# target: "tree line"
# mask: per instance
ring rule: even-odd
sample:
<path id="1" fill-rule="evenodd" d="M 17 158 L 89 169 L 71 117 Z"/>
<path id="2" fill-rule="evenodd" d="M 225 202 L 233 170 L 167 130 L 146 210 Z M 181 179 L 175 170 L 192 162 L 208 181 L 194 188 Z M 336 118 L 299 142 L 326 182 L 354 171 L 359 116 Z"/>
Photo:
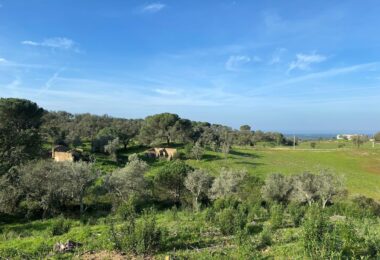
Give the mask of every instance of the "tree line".
<path id="1" fill-rule="evenodd" d="M 58 112 L 46 111 L 35 103 L 28 100 L 9 98 L 0 98 L 0 175 L 4 175 L 8 170 L 29 160 L 43 157 L 44 153 L 43 145 L 48 143 L 53 147 L 57 145 L 64 145 L 75 148 L 80 146 L 85 142 L 89 142 L 91 146 L 91 151 L 111 154 L 116 161 L 117 151 L 120 146 L 126 149 L 131 142 L 141 145 L 148 146 L 177 143 L 188 144 L 217 151 L 228 152 L 232 145 L 249 145 L 253 146 L 257 143 L 263 141 L 279 144 L 286 144 L 290 142 L 280 133 L 254 131 L 247 125 L 243 125 L 238 131 L 226 126 L 204 122 L 196 122 L 181 118 L 175 114 L 165 113 L 149 116 L 144 119 L 130 119 L 116 118 L 105 115 L 101 116 L 86 114 L 78 114 L 74 115 L 67 112 Z"/>

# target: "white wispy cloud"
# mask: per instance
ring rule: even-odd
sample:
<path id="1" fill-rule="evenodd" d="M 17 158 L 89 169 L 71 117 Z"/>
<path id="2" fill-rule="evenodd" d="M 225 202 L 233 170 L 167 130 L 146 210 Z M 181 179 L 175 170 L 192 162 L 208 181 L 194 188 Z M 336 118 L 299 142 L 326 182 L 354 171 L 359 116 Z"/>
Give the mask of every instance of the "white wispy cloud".
<path id="1" fill-rule="evenodd" d="M 54 82 L 56 80 L 57 80 L 61 72 L 65 70 L 65 68 L 62 68 L 57 71 L 46 81 L 44 86 L 42 87 L 38 93 L 38 95 L 40 95 L 49 90 Z"/>
<path id="2" fill-rule="evenodd" d="M 154 3 L 148 4 L 142 7 L 141 10 L 142 12 L 151 13 L 155 13 L 160 11 L 166 7 L 166 5 L 158 2 L 156 3 Z"/>
<path id="3" fill-rule="evenodd" d="M 154 89 L 154 93 L 155 92 L 162 95 L 178 95 L 179 93 L 178 91 L 170 89 Z"/>
<path id="4" fill-rule="evenodd" d="M 38 42 L 29 40 L 25 40 L 20 43 L 24 45 L 35 46 L 46 47 L 56 49 L 61 49 L 65 50 L 76 49 L 77 45 L 73 40 L 68 38 L 62 37 L 56 37 L 52 38 L 48 38 L 43 40 L 44 41 Z"/>
<path id="5" fill-rule="evenodd" d="M 235 71 L 239 70 L 239 68 L 245 64 L 249 63 L 252 59 L 250 57 L 243 55 L 233 55 L 229 57 L 225 64 L 225 69 L 229 71 Z M 257 61 L 258 57 L 255 58 L 257 59 L 253 61 Z"/>
<path id="6" fill-rule="evenodd" d="M 6 63 L 8 61 L 4 58 L 0 58 L 0 63 Z"/>
<path id="7" fill-rule="evenodd" d="M 318 63 L 320 63 L 326 60 L 328 58 L 327 57 L 322 55 L 316 54 L 314 53 L 309 55 L 300 53 L 296 55 L 296 60 L 293 61 L 289 64 L 288 73 L 295 69 L 305 70 L 309 69 L 311 64 Z"/>
<path id="8" fill-rule="evenodd" d="M 374 68 L 378 68 L 380 66 L 380 62 L 373 62 L 369 63 L 366 63 L 349 66 L 344 67 L 334 68 L 320 72 L 310 73 L 306 75 L 291 78 L 286 80 L 282 80 L 279 82 L 256 88 L 248 93 L 255 94 L 261 92 L 266 92 L 272 89 L 289 85 L 302 82 L 306 82 L 312 80 L 316 80 L 324 78 L 334 77 L 340 75 L 346 74 L 353 73 L 360 71 L 370 70 Z"/>

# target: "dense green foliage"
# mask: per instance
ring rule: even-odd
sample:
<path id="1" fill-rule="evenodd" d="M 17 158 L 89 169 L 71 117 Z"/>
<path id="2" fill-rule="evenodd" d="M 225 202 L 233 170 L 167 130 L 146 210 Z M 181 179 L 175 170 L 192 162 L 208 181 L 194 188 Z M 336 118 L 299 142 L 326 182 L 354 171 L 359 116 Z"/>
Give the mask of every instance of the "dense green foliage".
<path id="1" fill-rule="evenodd" d="M 0 176 L 4 175 L 7 171 L 13 167 L 21 164 L 40 155 L 42 142 L 39 129 L 42 122 L 43 109 L 39 108 L 36 104 L 27 100 L 9 98 L 9 99 L 0 98 Z"/>

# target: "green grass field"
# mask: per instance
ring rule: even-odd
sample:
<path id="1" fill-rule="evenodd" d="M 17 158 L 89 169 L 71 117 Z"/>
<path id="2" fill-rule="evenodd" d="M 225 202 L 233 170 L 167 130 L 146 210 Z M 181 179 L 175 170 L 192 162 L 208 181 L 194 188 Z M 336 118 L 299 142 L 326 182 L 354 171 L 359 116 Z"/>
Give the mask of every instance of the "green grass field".
<path id="1" fill-rule="evenodd" d="M 351 142 L 325 141 L 316 141 L 317 145 L 315 149 L 310 148 L 310 142 L 302 142 L 295 150 L 291 147 L 264 147 L 261 145 L 255 148 L 249 147 L 234 147 L 226 159 L 223 154 L 218 152 L 206 151 L 202 160 L 198 161 L 194 160 L 187 160 L 186 162 L 195 168 L 200 168 L 208 171 L 215 176 L 222 167 L 238 169 L 246 169 L 250 174 L 255 175 L 263 179 L 267 176 L 274 173 L 281 173 L 286 175 L 293 174 L 299 174 L 308 171 L 313 173 L 317 173 L 323 169 L 328 169 L 339 175 L 343 176 L 350 195 L 353 196 L 359 194 L 380 200 L 380 144 L 376 144 L 375 148 L 372 148 L 372 143 L 368 142 L 364 144 L 359 148 L 354 148 Z M 119 166 L 104 155 L 97 155 L 97 162 L 98 167 L 107 172 L 111 171 Z M 165 166 L 165 160 L 158 160 L 150 163 L 151 167 L 148 175 L 153 177 L 160 168 Z M 143 153 L 145 148 L 133 148 L 120 152 L 124 162 L 130 153 Z M 345 144 L 344 148 L 337 148 L 340 143 Z"/>
<path id="2" fill-rule="evenodd" d="M 273 173 L 292 174 L 298 174 L 307 171 L 317 173 L 322 169 L 328 169 L 339 175 L 343 176 L 345 180 L 347 188 L 351 195 L 360 194 L 380 200 L 380 149 L 363 148 L 357 149 L 325 149 L 321 150 L 317 149 L 307 149 L 297 148 L 296 150 L 290 149 L 258 149 L 239 147 L 235 147 L 231 152 L 226 159 L 219 153 L 209 152 L 205 155 L 205 159 L 200 161 L 190 160 L 187 162 L 194 167 L 204 169 L 216 174 L 220 168 L 225 167 L 245 169 L 251 174 L 264 178 L 268 175 Z"/>

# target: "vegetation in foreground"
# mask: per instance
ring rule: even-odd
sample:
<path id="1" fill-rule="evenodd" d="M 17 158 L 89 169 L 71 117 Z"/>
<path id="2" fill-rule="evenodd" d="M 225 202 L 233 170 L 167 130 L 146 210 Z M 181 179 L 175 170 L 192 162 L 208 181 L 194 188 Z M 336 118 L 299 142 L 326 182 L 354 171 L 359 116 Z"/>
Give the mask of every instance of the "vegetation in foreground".
<path id="1" fill-rule="evenodd" d="M 379 185 L 378 150 L 369 147 L 369 142 L 358 145 L 358 140 L 341 142 L 319 141 L 313 145 L 299 141 L 298 146 L 311 146 L 292 150 L 287 139 L 280 134 L 253 131 L 246 125 L 236 132 L 226 127 L 188 121 L 171 114 L 155 115 L 144 120 L 126 120 L 86 115 L 71 116 L 66 113 L 53 113 L 44 111 L 35 104 L 24 100 L 2 99 L 0 103 L 1 188 L 0 193 L 0 257 L 15 259 L 62 259 L 99 257 L 119 259 L 137 257 L 204 259 L 259 259 L 263 258 L 326 259 L 374 259 L 380 257 L 380 224 Z M 47 158 L 46 151 L 56 144 L 64 144 L 84 151 L 86 161 L 57 163 Z M 170 162 L 144 157 L 145 148 L 162 142 L 169 146 L 176 146 L 179 150 L 176 160 Z M 64 243 L 69 240 L 77 243 L 69 250 L 56 250 L 57 242 Z"/>

